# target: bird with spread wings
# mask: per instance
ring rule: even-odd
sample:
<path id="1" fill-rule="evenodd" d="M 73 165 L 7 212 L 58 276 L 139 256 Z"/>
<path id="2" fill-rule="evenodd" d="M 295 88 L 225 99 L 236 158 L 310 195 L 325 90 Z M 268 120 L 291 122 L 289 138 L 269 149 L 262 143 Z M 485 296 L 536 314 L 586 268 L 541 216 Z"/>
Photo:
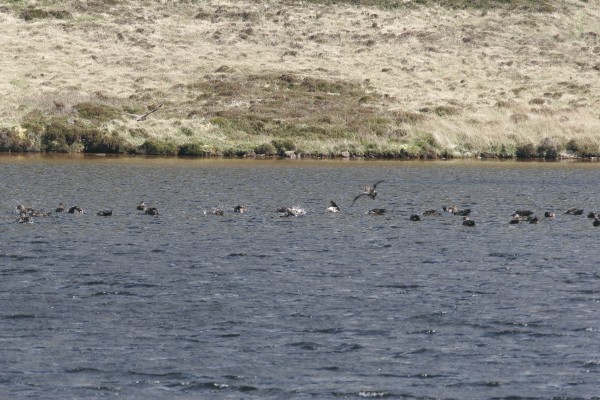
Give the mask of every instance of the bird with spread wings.
<path id="1" fill-rule="evenodd" d="M 373 199 L 375 199 L 375 198 L 377 194 L 376 187 L 381 183 L 385 181 L 381 180 L 375 183 L 371 186 L 368 186 L 364 187 L 363 192 L 355 197 L 351 205 L 352 206 L 356 201 L 358 199 L 363 196 L 367 196 Z"/>

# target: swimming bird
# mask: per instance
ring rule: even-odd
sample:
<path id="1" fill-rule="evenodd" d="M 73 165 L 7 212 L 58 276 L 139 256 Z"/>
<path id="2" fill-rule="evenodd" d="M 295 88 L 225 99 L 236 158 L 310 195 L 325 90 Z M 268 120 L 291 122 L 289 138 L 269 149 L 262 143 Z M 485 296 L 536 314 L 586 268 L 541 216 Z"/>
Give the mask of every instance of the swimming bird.
<path id="1" fill-rule="evenodd" d="M 96 213 L 97 216 L 112 216 L 112 209 L 110 210 L 101 210 Z"/>
<path id="2" fill-rule="evenodd" d="M 368 214 L 375 215 L 384 215 L 384 214 L 386 210 L 382 208 L 374 208 L 376 209 L 371 209 L 368 213 Z"/>
<path id="3" fill-rule="evenodd" d="M 443 206 L 442 209 L 447 212 L 449 212 L 455 215 L 463 216 L 467 216 L 471 213 L 471 209 L 470 208 L 466 209 L 462 209 L 458 207 L 454 206 L 449 207 Z"/>
<path id="4" fill-rule="evenodd" d="M 334 201 L 330 200 L 330 207 L 327 208 L 327 211 L 332 212 L 340 212 L 340 208 L 339 207 Z"/>
<path id="5" fill-rule="evenodd" d="M 164 104 L 160 104 L 159 106 L 154 109 L 153 109 L 146 113 L 141 115 L 129 113 L 128 114 L 135 118 L 136 121 L 142 121 L 146 120 L 146 117 L 151 114 L 159 110 L 163 105 Z"/>
<path id="6" fill-rule="evenodd" d="M 86 212 L 83 209 L 77 205 L 72 207 L 71 206 L 68 210 L 68 213 L 75 214 L 82 214 Z"/>
<path id="7" fill-rule="evenodd" d="M 30 207 L 26 207 L 21 204 L 18 204 L 17 207 L 17 211 L 20 213 L 24 213 L 29 214 L 36 211 L 36 210 Z"/>
<path id="8" fill-rule="evenodd" d="M 593 222 L 593 226 L 600 226 L 600 218 L 595 218 Z"/>
<path id="9" fill-rule="evenodd" d="M 144 211 L 146 210 L 146 206 L 144 202 L 145 201 L 141 201 L 136 208 L 137 210 Z"/>
<path id="10" fill-rule="evenodd" d="M 211 214 L 216 215 L 222 216 L 224 215 L 224 211 L 221 209 L 217 209 L 219 208 L 215 209 L 211 212 Z"/>
<path id="11" fill-rule="evenodd" d="M 233 211 L 236 213 L 245 213 L 247 211 L 247 207 L 240 205 L 238 205 L 234 207 Z"/>
<path id="12" fill-rule="evenodd" d="M 463 219 L 462 223 L 464 226 L 468 226 L 472 227 L 475 226 L 475 221 L 471 220 L 468 216 L 464 216 Z"/>
<path id="13" fill-rule="evenodd" d="M 539 220 L 536 216 L 531 217 L 528 221 L 531 224 L 537 224 Z"/>
<path id="14" fill-rule="evenodd" d="M 422 217 L 417 214 L 412 214 L 409 219 L 412 221 L 422 221 Z"/>
<path id="15" fill-rule="evenodd" d="M 50 216 L 50 214 L 49 212 L 45 212 L 35 210 L 27 214 L 32 217 L 46 217 Z"/>
<path id="16" fill-rule="evenodd" d="M 544 214 L 544 217 L 549 218 L 554 218 L 555 216 L 555 214 L 551 212 L 546 211 Z"/>
<path id="17" fill-rule="evenodd" d="M 593 219 L 600 217 L 600 214 L 599 213 L 591 212 L 587 215 L 588 218 Z"/>
<path id="18" fill-rule="evenodd" d="M 145 210 L 145 214 L 150 215 L 159 215 L 158 209 L 155 207 L 147 207 Z"/>
<path id="19" fill-rule="evenodd" d="M 582 215 L 584 211 L 583 209 L 573 208 L 571 208 L 565 212 L 565 214 L 572 215 Z"/>
<path id="20" fill-rule="evenodd" d="M 534 212 L 529 210 L 517 210 L 514 214 L 522 217 L 528 217 L 534 214 Z"/>
<path id="21" fill-rule="evenodd" d="M 375 198 L 377 194 L 376 189 L 377 185 L 383 182 L 384 182 L 384 180 L 380 180 L 375 183 L 371 186 L 367 186 L 363 188 L 363 193 L 360 194 L 355 197 L 351 205 L 352 206 L 355 202 L 356 200 L 365 195 L 373 199 L 375 199 Z"/>
<path id="22" fill-rule="evenodd" d="M 433 210 L 428 210 L 424 212 L 423 211 L 423 216 L 441 216 L 441 214 L 436 210 L 431 209 Z"/>
<path id="23" fill-rule="evenodd" d="M 64 212 L 65 208 L 62 202 L 59 202 L 59 203 L 56 209 L 55 208 L 55 212 Z"/>

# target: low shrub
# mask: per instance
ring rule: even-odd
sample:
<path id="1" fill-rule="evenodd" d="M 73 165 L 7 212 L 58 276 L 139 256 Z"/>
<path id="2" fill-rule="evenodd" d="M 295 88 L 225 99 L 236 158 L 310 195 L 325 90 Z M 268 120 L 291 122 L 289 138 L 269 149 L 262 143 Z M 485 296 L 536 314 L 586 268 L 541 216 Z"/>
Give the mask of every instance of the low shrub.
<path id="1" fill-rule="evenodd" d="M 277 148 L 271 143 L 264 143 L 255 147 L 254 150 L 255 153 L 260 155 L 264 155 L 271 156 L 276 154 L 277 152 Z"/>
<path id="2" fill-rule="evenodd" d="M 537 157 L 537 152 L 535 146 L 531 143 L 525 143 L 527 144 L 523 144 L 517 145 L 516 149 L 515 156 L 520 159 L 528 159 Z"/>
<path id="3" fill-rule="evenodd" d="M 109 121 L 114 119 L 118 119 L 121 115 L 121 113 L 118 109 L 103 104 L 92 102 L 82 102 L 74 106 L 78 113 L 81 118 L 103 122 Z"/>
<path id="4" fill-rule="evenodd" d="M 137 150 L 143 154 L 152 155 L 177 155 L 179 152 L 179 147 L 174 143 L 165 140 L 155 139 L 149 139 L 144 142 Z"/>
<path id="5" fill-rule="evenodd" d="M 178 155 L 183 156 L 202 157 L 206 157 L 211 155 L 211 151 L 207 147 L 206 145 L 201 142 L 192 142 L 194 143 L 183 144 L 179 149 Z"/>

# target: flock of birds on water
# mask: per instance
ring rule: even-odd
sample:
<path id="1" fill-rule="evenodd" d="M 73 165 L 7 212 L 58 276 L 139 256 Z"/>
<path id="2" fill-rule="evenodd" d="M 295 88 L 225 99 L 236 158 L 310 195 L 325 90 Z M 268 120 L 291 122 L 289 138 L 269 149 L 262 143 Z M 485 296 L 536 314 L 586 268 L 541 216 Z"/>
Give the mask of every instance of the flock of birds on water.
<path id="1" fill-rule="evenodd" d="M 16 209 L 20 217 L 14 222 L 21 223 L 33 223 L 33 217 L 47 217 L 51 215 L 51 212 L 37 210 L 19 204 Z M 539 219 L 532 210 L 516 210 L 509 222 L 511 224 L 526 223 L 535 224 L 539 222 Z M 476 225 L 475 221 L 470 219 L 471 209 L 454 206 L 443 206 L 442 210 L 451 214 L 463 217 L 462 222 L 464 226 L 472 227 Z M 378 193 L 376 189 L 378 185 L 384 182 L 384 180 L 380 180 L 369 186 L 365 186 L 362 193 L 358 194 L 353 200 L 351 207 L 359 199 L 364 196 L 375 199 Z M 281 217 L 297 217 L 305 214 L 305 210 L 299 207 L 281 207 L 277 209 Z M 54 212 L 59 213 L 82 214 L 86 212 L 81 207 L 77 205 L 67 208 L 60 202 Z M 135 209 L 146 215 L 159 216 L 158 207 L 148 206 L 142 200 Z M 432 209 L 419 214 L 412 214 L 409 219 L 412 221 L 422 221 L 424 217 L 430 217 L 441 216 L 442 214 L 436 210 Z M 586 216 L 592 220 L 593 226 L 600 226 L 600 213 L 591 212 Z M 335 213 L 341 211 L 340 207 L 331 199 L 330 204 L 326 211 Z M 572 208 L 567 210 L 564 214 L 573 215 L 582 215 L 585 210 L 577 208 Z M 373 208 L 367 212 L 373 215 L 383 215 L 387 212 L 385 208 Z M 104 209 L 96 212 L 96 215 L 105 217 L 112 216 L 112 209 Z M 233 208 L 233 213 L 244 213 L 248 210 L 246 206 L 238 205 Z M 214 215 L 224 215 L 224 210 L 219 207 L 209 212 Z M 543 217 L 550 219 L 555 217 L 554 212 L 546 211 Z"/>

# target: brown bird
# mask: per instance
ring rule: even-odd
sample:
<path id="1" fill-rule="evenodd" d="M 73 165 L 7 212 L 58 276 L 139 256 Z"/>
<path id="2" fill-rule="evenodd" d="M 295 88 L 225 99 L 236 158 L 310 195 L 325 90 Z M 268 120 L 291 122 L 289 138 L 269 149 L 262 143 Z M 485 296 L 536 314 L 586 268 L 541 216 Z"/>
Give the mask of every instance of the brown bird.
<path id="1" fill-rule="evenodd" d="M 142 121 L 146 120 L 146 117 L 151 114 L 157 111 L 161 108 L 163 104 L 160 104 L 159 106 L 144 114 L 140 115 L 128 113 L 130 115 L 134 117 L 136 121 Z"/>
<path id="2" fill-rule="evenodd" d="M 351 205 L 352 206 L 355 202 L 358 199 L 363 196 L 367 196 L 373 199 L 375 199 L 375 198 L 377 194 L 376 189 L 377 185 L 383 182 L 384 182 L 384 180 L 380 180 L 371 186 L 367 186 L 363 188 L 363 193 L 360 194 L 355 197 Z"/>

